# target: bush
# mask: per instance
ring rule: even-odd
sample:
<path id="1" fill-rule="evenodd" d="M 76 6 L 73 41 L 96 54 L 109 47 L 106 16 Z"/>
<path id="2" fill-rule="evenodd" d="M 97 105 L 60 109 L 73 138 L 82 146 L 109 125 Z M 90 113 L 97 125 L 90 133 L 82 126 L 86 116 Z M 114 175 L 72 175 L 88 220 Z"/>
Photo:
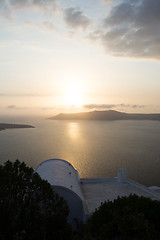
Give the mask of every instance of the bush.
<path id="1" fill-rule="evenodd" d="M 52 188 L 48 182 L 41 179 L 39 175 L 31 168 L 26 166 L 25 162 L 21 162 L 17 160 L 13 163 L 8 161 L 2 166 L 0 166 L 0 239 L 26 239 L 33 240 L 31 239 L 39 240 L 44 239 L 48 240 L 53 239 L 70 239 L 71 230 L 69 225 L 67 223 L 67 218 L 69 211 L 67 204 L 65 200 L 54 193 Z"/>
<path id="2" fill-rule="evenodd" d="M 124 197 L 120 198 L 120 197 L 112 202 L 110 201 L 102 203 L 100 207 L 96 210 L 86 224 L 82 226 L 83 236 L 81 239 L 90 239 L 103 240 L 111 239 L 122 240 L 120 239 L 127 240 L 133 239 L 136 240 L 141 240 L 146 239 L 144 240 L 160 239 L 160 201 L 154 201 L 148 198 L 143 197 L 139 197 L 135 195 L 131 195 L 128 197 Z"/>

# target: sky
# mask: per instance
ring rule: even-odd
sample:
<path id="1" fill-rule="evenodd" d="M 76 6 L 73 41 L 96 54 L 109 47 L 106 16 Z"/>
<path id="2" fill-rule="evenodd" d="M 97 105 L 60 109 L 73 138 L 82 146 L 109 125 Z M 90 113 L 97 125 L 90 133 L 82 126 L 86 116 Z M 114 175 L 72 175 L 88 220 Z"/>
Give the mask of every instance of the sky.
<path id="1" fill-rule="evenodd" d="M 6 114 L 23 114 L 27 115 L 32 114 L 39 114 L 47 116 L 51 116 L 63 112 L 72 112 L 102 110 L 114 110 L 126 112 L 160 113 L 160 16 L 159 12 L 160 8 L 160 1 L 156 0 L 0 0 L 0 109 L 1 115 Z"/>

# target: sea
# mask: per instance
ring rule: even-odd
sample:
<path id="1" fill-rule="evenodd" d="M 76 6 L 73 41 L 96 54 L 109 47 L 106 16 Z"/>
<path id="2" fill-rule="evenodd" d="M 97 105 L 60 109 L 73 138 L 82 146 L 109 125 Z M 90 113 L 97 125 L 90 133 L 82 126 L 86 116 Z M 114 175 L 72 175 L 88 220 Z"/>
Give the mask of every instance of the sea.
<path id="1" fill-rule="evenodd" d="M 48 159 L 58 158 L 68 160 L 78 171 L 80 178 L 116 177 L 118 172 L 119 168 L 126 168 L 128 177 L 138 182 L 147 186 L 160 186 L 160 121 L 138 120 L 103 121 L 77 120 L 52 120 L 40 117 L 35 118 L 27 117 L 15 117 L 13 118 L 1 117 L 0 122 L 11 123 L 17 123 L 33 125 L 36 128 L 20 129 L 11 129 L 0 131 L 0 164 L 2 164 L 8 160 L 13 161 L 17 159 L 24 162 L 29 166 L 35 168 L 42 162 Z"/>

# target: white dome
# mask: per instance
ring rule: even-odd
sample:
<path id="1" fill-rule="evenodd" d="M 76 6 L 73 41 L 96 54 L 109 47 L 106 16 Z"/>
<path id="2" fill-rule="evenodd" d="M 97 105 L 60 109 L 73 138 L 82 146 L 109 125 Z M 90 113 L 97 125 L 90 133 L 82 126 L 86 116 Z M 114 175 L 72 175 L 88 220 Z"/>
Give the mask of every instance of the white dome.
<path id="1" fill-rule="evenodd" d="M 85 219 L 85 213 L 84 209 L 85 207 L 83 195 L 81 190 L 78 172 L 74 168 L 70 163 L 64 160 L 60 159 L 50 159 L 43 162 L 37 167 L 35 171 L 40 175 L 42 179 L 47 180 L 52 186 L 55 192 L 56 192 L 66 200 L 68 204 L 70 209 L 69 221 L 73 226 L 74 224 L 74 219 L 76 218 L 80 221 L 84 221 Z"/>

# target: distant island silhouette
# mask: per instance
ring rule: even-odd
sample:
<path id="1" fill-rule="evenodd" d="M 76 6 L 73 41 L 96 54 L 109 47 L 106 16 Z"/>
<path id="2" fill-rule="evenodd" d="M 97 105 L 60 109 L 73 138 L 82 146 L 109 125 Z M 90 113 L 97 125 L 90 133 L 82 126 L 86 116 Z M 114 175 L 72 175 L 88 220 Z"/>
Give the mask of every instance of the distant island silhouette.
<path id="1" fill-rule="evenodd" d="M 109 110 L 105 111 L 93 111 L 89 112 L 71 113 L 61 113 L 55 116 L 50 117 L 49 119 L 54 120 L 109 120 L 107 121 L 116 120 L 155 120 L 160 121 L 160 114 L 151 114 L 133 113 L 128 113 L 120 112 L 113 110 Z"/>
<path id="2" fill-rule="evenodd" d="M 30 125 L 16 124 L 12 124 L 0 123 L 0 131 L 3 130 L 8 129 L 23 128 L 33 128 L 35 127 Z"/>

